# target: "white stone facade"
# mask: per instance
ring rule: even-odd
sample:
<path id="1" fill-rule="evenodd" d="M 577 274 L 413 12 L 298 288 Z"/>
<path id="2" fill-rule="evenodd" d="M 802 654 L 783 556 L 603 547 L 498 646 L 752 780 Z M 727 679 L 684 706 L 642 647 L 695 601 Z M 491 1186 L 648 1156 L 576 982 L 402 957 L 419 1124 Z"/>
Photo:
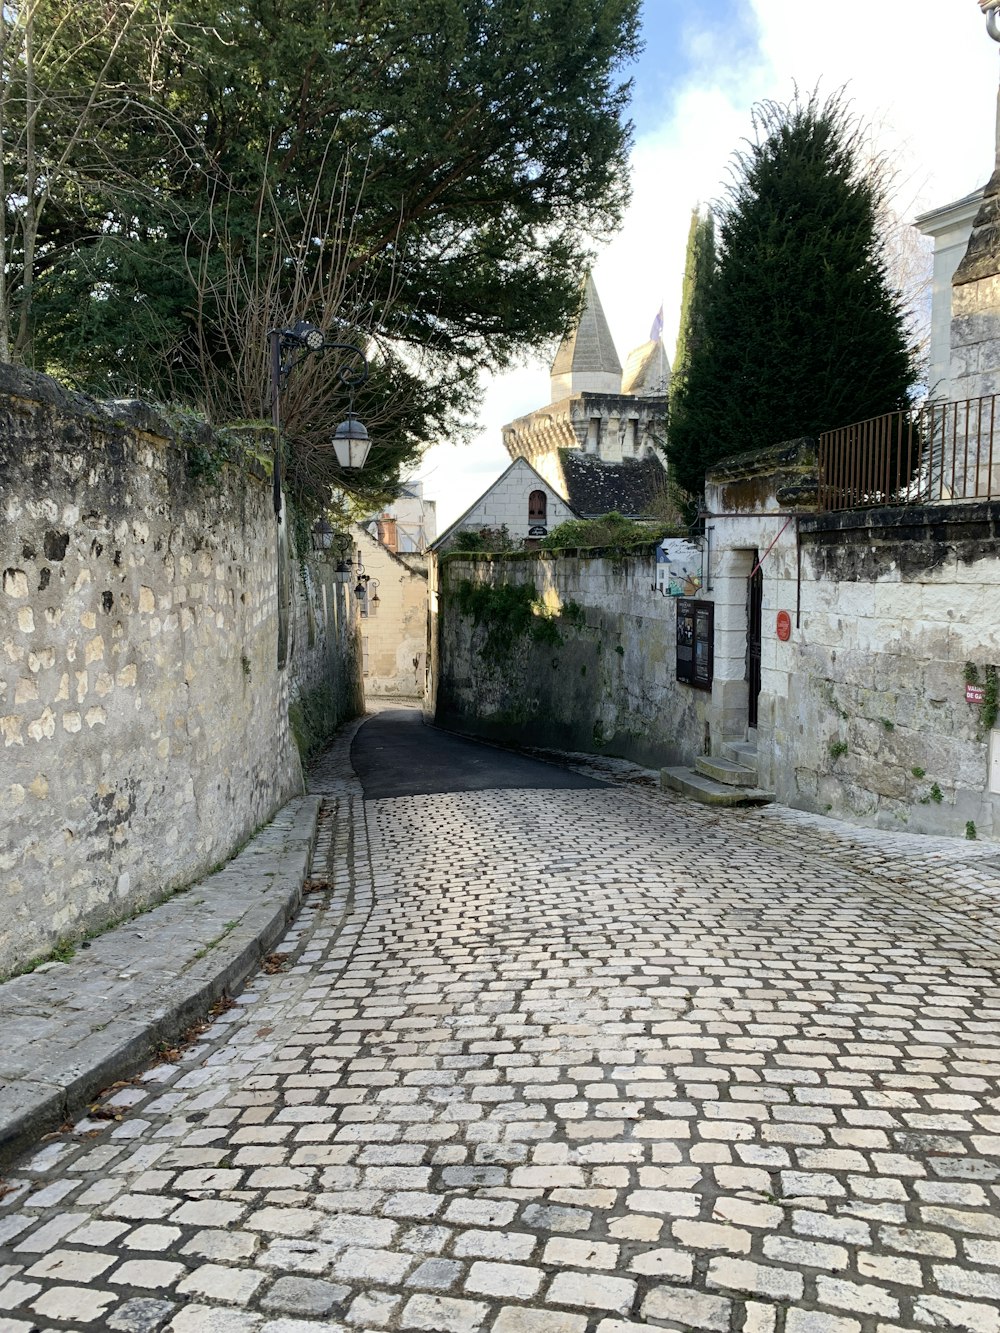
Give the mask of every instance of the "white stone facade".
<path id="1" fill-rule="evenodd" d="M 531 522 L 529 500 L 533 492 L 542 491 L 546 497 L 544 526 L 550 531 L 560 524 L 577 517 L 562 497 L 525 459 L 517 459 L 501 476 L 441 537 L 436 546 L 444 550 L 455 533 L 463 529 L 504 528 L 515 542 L 522 542 L 528 538 L 529 530 L 540 525 L 537 521 Z"/>
<path id="2" fill-rule="evenodd" d="M 368 596 L 359 603 L 364 689 L 367 697 L 393 697 L 421 700 L 426 690 L 428 615 L 427 554 L 396 554 L 373 537 L 364 526 L 352 529 L 356 553 L 370 578 Z M 378 602 L 373 601 L 376 579 Z"/>
<path id="3" fill-rule="evenodd" d="M 983 191 L 980 189 L 958 201 L 915 218 L 914 226 L 923 234 L 933 239 L 934 245 L 931 302 L 931 327 L 928 374 L 928 388 L 932 397 L 947 400 L 953 396 L 950 389 L 951 357 L 952 279 L 966 251 L 974 219 L 982 200 Z"/>

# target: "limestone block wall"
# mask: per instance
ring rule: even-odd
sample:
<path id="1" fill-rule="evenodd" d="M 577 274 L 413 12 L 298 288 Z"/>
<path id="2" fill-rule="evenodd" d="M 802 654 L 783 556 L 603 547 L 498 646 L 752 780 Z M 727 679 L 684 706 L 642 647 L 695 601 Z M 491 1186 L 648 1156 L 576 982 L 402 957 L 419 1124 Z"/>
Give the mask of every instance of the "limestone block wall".
<path id="1" fill-rule="evenodd" d="M 422 699 L 426 688 L 428 635 L 428 555 L 414 553 L 398 554 L 391 551 L 361 526 L 353 529 L 357 552 L 369 576 L 378 580 L 378 608 L 370 597 L 361 606 L 360 632 L 363 646 L 364 689 L 367 696 Z"/>
<path id="2" fill-rule="evenodd" d="M 803 616 L 785 689 L 774 694 L 772 716 L 773 773 L 779 800 L 885 827 L 963 836 L 970 821 L 979 837 L 1000 837 L 1000 731 L 984 722 L 983 707 L 966 699 L 966 663 L 972 663 L 984 683 L 988 666 L 1000 666 L 1000 504 L 983 502 L 802 519 Z"/>
<path id="3" fill-rule="evenodd" d="M 331 606 L 332 577 L 316 566 L 305 575 L 286 557 L 290 641 L 287 667 L 278 669 L 277 539 L 268 483 L 233 467 L 199 483 L 165 422 L 140 404 L 100 404 L 69 393 L 44 377 L 0 368 L 0 834 L 0 975 L 65 937 L 102 925 L 194 880 L 233 851 L 302 785 L 301 765 L 288 725 L 288 699 L 325 678 L 346 713 L 358 696 L 356 626 Z"/>
<path id="4" fill-rule="evenodd" d="M 570 555 L 533 552 L 511 558 L 450 556 L 438 562 L 434 576 L 434 716 L 440 725 L 468 734 L 526 744 L 612 754 L 650 765 L 677 764 L 701 752 L 711 699 L 704 693 L 676 683 L 676 603 L 658 591 L 653 551 L 623 560 L 596 553 Z M 488 584 L 494 588 L 531 583 L 537 592 L 537 615 L 527 633 L 491 644 L 490 623 L 461 612 L 462 583 Z"/>

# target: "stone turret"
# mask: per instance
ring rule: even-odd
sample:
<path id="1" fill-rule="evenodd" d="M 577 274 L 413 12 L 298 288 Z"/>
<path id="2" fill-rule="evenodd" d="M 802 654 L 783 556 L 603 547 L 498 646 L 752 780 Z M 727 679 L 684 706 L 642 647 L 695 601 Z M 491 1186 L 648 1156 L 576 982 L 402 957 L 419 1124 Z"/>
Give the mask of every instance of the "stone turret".
<path id="1" fill-rule="evenodd" d="M 671 376 L 669 361 L 661 337 L 643 343 L 631 352 L 627 359 L 622 381 L 622 394 L 643 397 L 663 397 L 668 393 Z"/>
<path id="2" fill-rule="evenodd" d="M 662 455 L 666 444 L 667 389 L 671 369 L 656 325 L 653 337 L 630 354 L 624 390 L 621 364 L 592 278 L 588 274 L 583 285 L 583 304 L 578 322 L 561 343 L 551 369 L 551 403 L 504 426 L 503 440 L 511 459 L 525 458 L 580 517 L 615 509 L 636 517 L 647 513 L 666 486 Z"/>
<path id="3" fill-rule="evenodd" d="M 620 394 L 622 387 L 622 369 L 612 336 L 591 275 L 587 274 L 583 286 L 584 298 L 578 322 L 563 338 L 551 368 L 551 402 L 557 402 L 571 395 L 586 392 L 609 394 Z"/>

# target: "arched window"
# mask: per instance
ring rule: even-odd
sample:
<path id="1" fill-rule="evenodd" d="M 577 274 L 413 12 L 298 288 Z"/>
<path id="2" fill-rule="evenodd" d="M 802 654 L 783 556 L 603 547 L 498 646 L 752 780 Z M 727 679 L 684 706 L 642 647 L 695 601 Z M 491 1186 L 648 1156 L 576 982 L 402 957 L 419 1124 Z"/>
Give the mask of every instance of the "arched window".
<path id="1" fill-rule="evenodd" d="M 545 525 L 547 521 L 547 496 L 544 491 L 536 489 L 530 493 L 528 501 L 528 525 Z"/>

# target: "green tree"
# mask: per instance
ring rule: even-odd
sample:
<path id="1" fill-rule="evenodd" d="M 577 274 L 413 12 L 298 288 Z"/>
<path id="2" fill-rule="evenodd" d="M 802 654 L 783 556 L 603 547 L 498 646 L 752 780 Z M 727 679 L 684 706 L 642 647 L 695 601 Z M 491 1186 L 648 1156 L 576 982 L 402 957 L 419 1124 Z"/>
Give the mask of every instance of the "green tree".
<path id="1" fill-rule="evenodd" d="M 130 62 L 113 61 L 103 79 L 110 92 L 128 91 L 133 118 L 91 124 L 104 156 L 120 167 L 113 192 L 96 178 L 39 219 L 36 253 L 47 257 L 34 285 L 24 358 L 93 392 L 136 394 L 202 405 L 213 421 L 266 415 L 267 376 L 261 329 L 302 319 L 369 344 L 384 372 L 372 378 L 385 470 L 435 434 L 454 433 L 474 400 L 476 379 L 562 331 L 578 299 L 578 278 L 594 245 L 618 225 L 628 194 L 625 65 L 636 53 L 639 0 L 254 0 L 234 7 L 219 0 L 180 0 L 149 50 L 130 40 Z M 78 99 L 93 82 L 96 39 L 82 51 L 57 39 L 51 81 Z M 344 411 L 303 389 L 288 406 L 291 444 L 328 430 Z M 36 28 L 60 33 L 63 0 L 30 0 Z M 28 117 L 28 99 L 15 92 L 5 110 L 12 133 Z M 139 17 L 158 12 L 155 0 L 130 0 Z M 106 0 L 80 0 L 86 16 L 104 14 Z M 15 220 L 21 195 L 13 182 L 4 193 Z"/>
<path id="2" fill-rule="evenodd" d="M 686 251 L 678 334 L 670 390 L 671 401 L 686 378 L 692 353 L 703 345 L 708 289 L 714 275 L 716 264 L 716 250 L 714 217 L 711 210 L 696 207 L 692 212 Z"/>
<path id="3" fill-rule="evenodd" d="M 701 492 L 706 471 L 721 458 L 903 408 L 916 377 L 901 298 L 888 281 L 880 217 L 885 193 L 885 168 L 872 167 L 863 130 L 838 93 L 821 103 L 815 94 L 786 106 L 767 101 L 754 109 L 755 138 L 735 158 L 732 183 L 718 211 L 720 256 L 706 299 L 701 342 L 689 348 L 690 360 L 673 401 L 670 431 L 672 460 L 679 483 L 693 496 Z"/>

